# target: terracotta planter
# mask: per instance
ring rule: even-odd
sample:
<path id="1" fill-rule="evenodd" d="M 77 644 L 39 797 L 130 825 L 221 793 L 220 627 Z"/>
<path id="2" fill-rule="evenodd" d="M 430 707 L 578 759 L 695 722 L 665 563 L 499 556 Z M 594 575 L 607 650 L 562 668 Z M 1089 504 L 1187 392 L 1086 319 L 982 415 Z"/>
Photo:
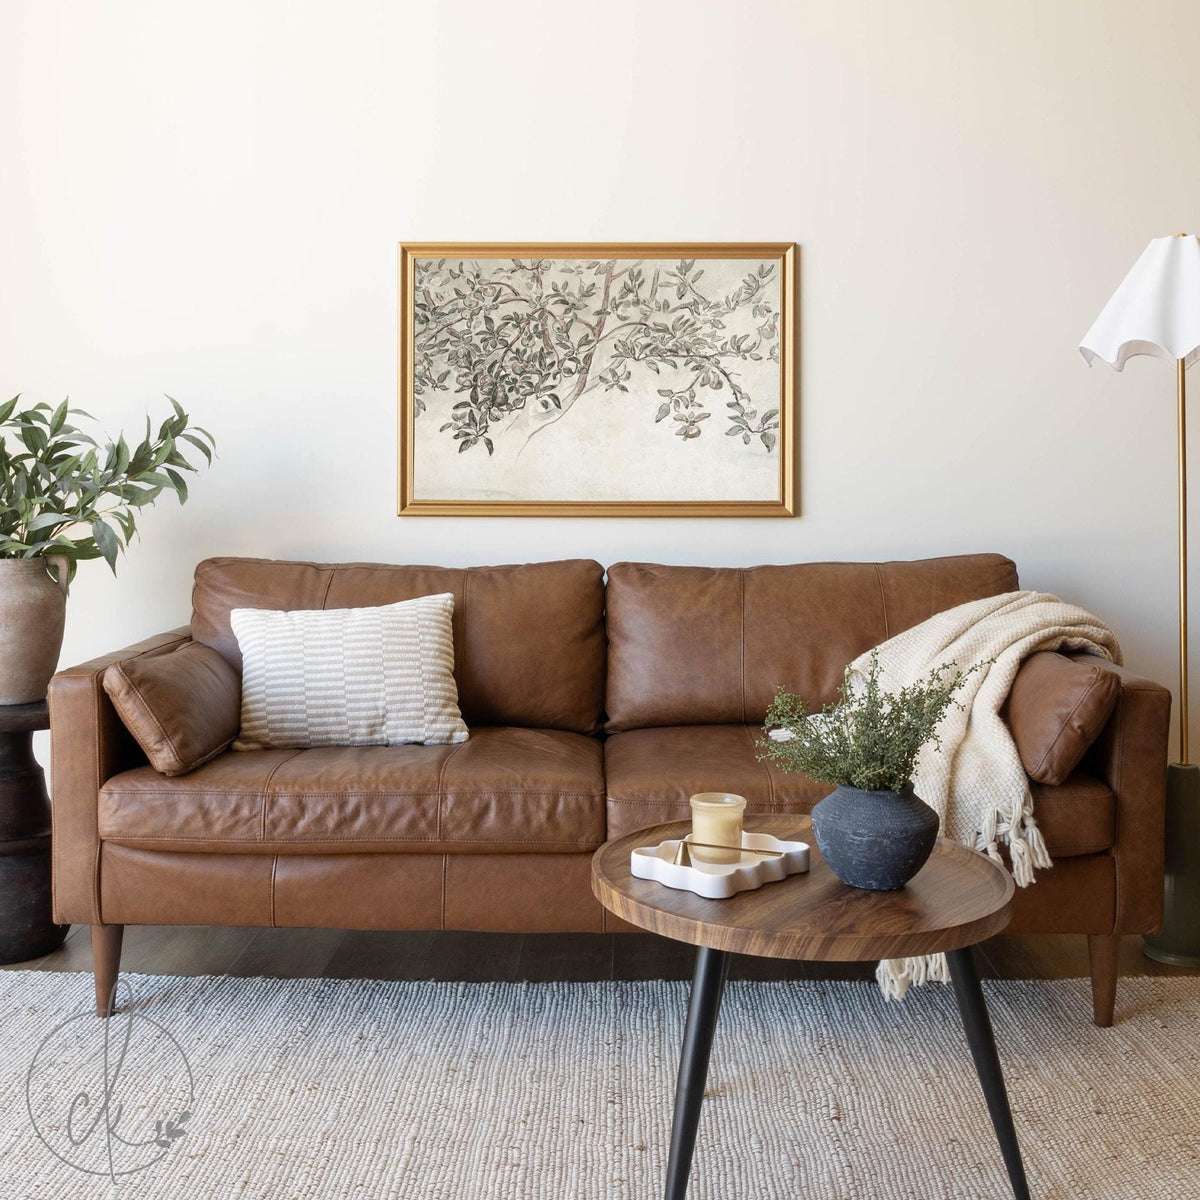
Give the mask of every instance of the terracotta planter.
<path id="1" fill-rule="evenodd" d="M 45 698 L 49 681 L 56 669 L 61 648 L 65 619 L 67 562 L 63 558 L 38 558 L 28 559 L 0 559 L 0 705 L 31 703 Z M 47 573 L 51 569 L 57 570 L 58 583 Z"/>

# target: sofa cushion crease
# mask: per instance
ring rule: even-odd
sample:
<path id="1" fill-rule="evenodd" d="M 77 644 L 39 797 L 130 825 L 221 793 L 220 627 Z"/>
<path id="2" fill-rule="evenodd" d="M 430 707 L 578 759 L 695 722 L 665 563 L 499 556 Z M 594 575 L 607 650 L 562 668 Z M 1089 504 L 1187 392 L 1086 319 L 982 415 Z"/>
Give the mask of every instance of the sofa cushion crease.
<path id="1" fill-rule="evenodd" d="M 192 852 L 306 853 L 377 850 L 436 852 L 456 849 L 593 850 L 604 841 L 604 794 L 601 745 L 597 739 L 564 731 L 479 727 L 465 743 L 438 746 L 348 747 L 228 752 L 185 777 L 168 782 L 147 766 L 109 779 L 99 794 L 100 837 L 115 844 L 163 848 L 175 845 Z"/>

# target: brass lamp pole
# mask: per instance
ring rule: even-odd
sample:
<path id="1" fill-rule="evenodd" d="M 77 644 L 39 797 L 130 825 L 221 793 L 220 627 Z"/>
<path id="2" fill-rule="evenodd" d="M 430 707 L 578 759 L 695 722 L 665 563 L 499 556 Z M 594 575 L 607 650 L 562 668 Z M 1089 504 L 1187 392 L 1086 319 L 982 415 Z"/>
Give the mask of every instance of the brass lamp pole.
<path id="1" fill-rule="evenodd" d="M 1179 711 L 1180 721 L 1180 751 L 1179 766 L 1189 766 L 1188 634 L 1187 551 L 1187 481 L 1186 458 L 1186 360 L 1179 357 L 1176 361 L 1177 387 L 1177 427 L 1178 519 L 1179 600 L 1180 666 Z"/>
<path id="2" fill-rule="evenodd" d="M 1200 769 L 1189 761 L 1186 414 L 1186 368 L 1200 359 L 1200 237 L 1183 234 L 1153 239 L 1101 313 L 1079 347 L 1089 364 L 1097 357 L 1121 371 L 1128 356 L 1147 354 L 1175 360 L 1177 389 L 1178 547 L 1179 579 L 1179 761 L 1167 767 L 1164 918 L 1161 934 L 1144 939 L 1145 954 L 1157 960 L 1178 965 L 1200 966 Z"/>

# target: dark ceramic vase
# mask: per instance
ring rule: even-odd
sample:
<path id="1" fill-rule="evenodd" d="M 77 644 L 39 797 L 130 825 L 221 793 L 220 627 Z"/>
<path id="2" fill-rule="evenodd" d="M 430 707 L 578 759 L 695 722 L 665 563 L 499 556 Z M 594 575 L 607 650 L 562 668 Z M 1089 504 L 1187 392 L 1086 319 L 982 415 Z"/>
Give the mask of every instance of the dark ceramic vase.
<path id="1" fill-rule="evenodd" d="M 829 866 L 844 883 L 864 889 L 883 891 L 900 889 L 922 868 L 932 851 L 939 831 L 938 814 L 916 796 L 910 784 L 900 793 L 890 790 L 868 790 L 842 785 L 816 805 L 810 815 L 818 847 Z"/>

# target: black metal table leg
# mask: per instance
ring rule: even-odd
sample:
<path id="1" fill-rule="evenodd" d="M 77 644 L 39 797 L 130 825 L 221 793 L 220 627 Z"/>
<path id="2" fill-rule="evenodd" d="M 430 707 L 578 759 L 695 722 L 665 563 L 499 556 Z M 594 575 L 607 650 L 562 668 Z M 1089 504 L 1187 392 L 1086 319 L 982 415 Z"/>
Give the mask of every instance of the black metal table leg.
<path id="1" fill-rule="evenodd" d="M 666 1200 L 684 1200 L 686 1192 L 702 1103 L 711 1049 L 723 990 L 732 956 L 728 953 L 702 946 L 698 947 L 677 1083 L 665 1193 Z"/>
<path id="2" fill-rule="evenodd" d="M 975 965 L 972 949 L 968 947 L 946 953 L 958 1005 L 972 1055 L 1016 1200 L 1029 1200 L 1029 1192 L 990 1021 Z"/>

